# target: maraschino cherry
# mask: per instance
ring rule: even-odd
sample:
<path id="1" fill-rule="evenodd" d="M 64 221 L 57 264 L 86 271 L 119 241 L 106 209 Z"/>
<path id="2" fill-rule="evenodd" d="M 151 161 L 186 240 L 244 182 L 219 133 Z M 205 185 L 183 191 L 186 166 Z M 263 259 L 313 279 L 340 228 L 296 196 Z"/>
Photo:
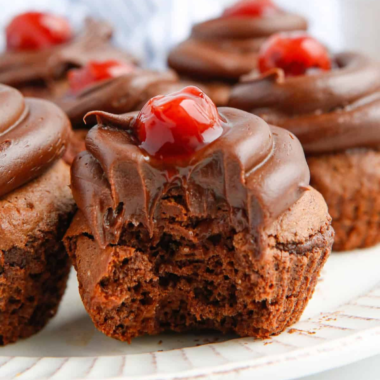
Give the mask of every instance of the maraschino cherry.
<path id="1" fill-rule="evenodd" d="M 143 107 L 135 121 L 134 126 L 137 137 L 140 143 L 140 147 L 146 151 L 149 155 L 162 159 L 169 158 L 179 158 L 188 156 L 217 139 L 223 132 L 222 120 L 219 115 L 216 107 L 209 97 L 198 88 L 193 86 L 189 86 L 177 92 L 164 96 L 157 96 L 153 98 Z"/>
<path id="2" fill-rule="evenodd" d="M 280 8 L 270 0 L 242 0 L 228 8 L 223 12 L 222 17 L 262 17 L 270 15 L 278 12 Z"/>
<path id="3" fill-rule="evenodd" d="M 312 37 L 304 33 L 284 33 L 276 34 L 269 38 L 263 45 L 259 54 L 259 69 L 262 74 L 269 70 L 275 68 L 281 68 L 284 72 L 286 76 L 294 76 L 305 75 L 310 69 L 317 69 L 325 71 L 331 70 L 331 61 L 327 49 L 322 44 Z"/>
<path id="4" fill-rule="evenodd" d="M 135 65 L 129 64 L 114 60 L 109 60 L 100 62 L 98 61 L 90 61 L 87 65 L 82 68 L 75 69 L 71 69 L 68 73 L 68 79 L 71 91 L 74 93 L 78 93 L 79 92 L 90 85 L 100 81 L 116 77 L 123 75 L 129 74 L 135 70 Z"/>
<path id="5" fill-rule="evenodd" d="M 47 13 L 37 12 L 27 12 L 17 16 L 10 22 L 6 28 L 6 39 L 7 49 L 15 51 L 32 50 L 39 50 L 51 47 L 68 41 L 72 36 L 72 31 L 69 23 L 65 18 Z"/>

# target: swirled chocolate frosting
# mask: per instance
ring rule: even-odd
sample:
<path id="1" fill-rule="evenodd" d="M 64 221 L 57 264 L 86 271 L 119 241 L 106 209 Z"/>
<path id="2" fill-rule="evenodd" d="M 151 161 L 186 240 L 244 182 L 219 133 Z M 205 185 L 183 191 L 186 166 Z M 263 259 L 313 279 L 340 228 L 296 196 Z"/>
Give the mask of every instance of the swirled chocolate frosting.
<path id="1" fill-rule="evenodd" d="M 47 169 L 58 159 L 63 155 L 69 138 L 70 130 L 70 124 L 66 115 L 56 106 L 48 101 L 30 98 L 24 98 L 17 90 L 1 85 L 0 90 L 0 196 L 4 195 L 42 174 Z"/>
<path id="2" fill-rule="evenodd" d="M 99 82 L 85 89 L 76 95 L 68 95 L 55 102 L 66 112 L 75 128 L 80 128 L 84 126 L 83 118 L 86 114 L 94 109 L 118 114 L 139 110 L 152 97 L 160 94 L 164 94 L 178 90 L 184 86 L 179 83 L 177 75 L 171 71 L 163 73 L 138 69 L 132 73 L 126 75 Z M 96 120 L 95 117 L 86 118 L 87 126 L 93 126 Z"/>
<path id="3" fill-rule="evenodd" d="M 55 103 L 61 107 L 69 117 L 74 128 L 88 128 L 93 126 L 96 122 L 95 116 L 90 116 L 86 118 L 86 126 L 83 119 L 86 114 L 93 110 L 98 110 L 116 114 L 121 114 L 140 110 L 148 100 L 157 95 L 165 95 L 172 92 L 178 91 L 188 85 L 196 85 L 209 95 L 212 100 L 217 104 L 226 104 L 229 96 L 229 91 L 222 85 L 207 85 L 190 81 L 181 80 L 173 71 L 159 72 L 137 69 L 133 73 L 126 75 L 99 82 L 85 89 L 76 95 L 69 93 L 55 100 Z"/>
<path id="4" fill-rule="evenodd" d="M 329 72 L 323 72 L 297 77 L 284 77 L 282 70 L 276 69 L 258 77 L 247 78 L 235 86 L 231 94 L 229 105 L 258 115 L 263 118 L 269 123 L 277 125 L 289 130 L 299 138 L 307 154 L 314 154 L 341 151 L 352 148 L 363 147 L 380 147 L 380 64 L 362 55 L 354 53 L 342 53 L 335 57 L 337 68 Z"/>
<path id="5" fill-rule="evenodd" d="M 260 18 L 256 17 L 221 17 L 198 24 L 193 27 L 190 38 L 180 44 L 171 51 L 168 60 L 169 66 L 176 70 L 180 74 L 201 79 L 213 79 L 236 80 L 241 76 L 248 73 L 257 67 L 257 57 L 259 49 L 266 38 L 275 33 L 282 31 L 307 30 L 307 21 L 299 15 L 279 11 L 274 14 Z"/>
<path id="6" fill-rule="evenodd" d="M 80 153 L 75 160 L 72 167 L 72 186 L 73 194 L 79 208 L 84 214 L 98 244 L 103 248 L 109 244 L 117 244 L 124 226 L 129 223 L 144 225 L 151 234 L 160 212 L 161 203 L 170 190 L 177 189 L 184 194 L 185 206 L 192 217 L 214 217 L 220 208 L 228 209 L 232 226 L 238 231 L 248 229 L 258 231 L 280 215 L 299 199 L 309 182 L 309 171 L 301 145 L 294 135 L 283 129 L 270 126 L 258 117 L 239 110 L 228 108 L 219 108 L 219 112 L 224 124 L 224 132 L 221 137 L 197 152 L 185 161 L 167 162 L 149 156 L 139 148 L 131 133 L 137 112 L 118 116 L 96 111 L 98 125 L 89 131 L 86 141 L 87 151 Z"/>
<path id="7" fill-rule="evenodd" d="M 69 42 L 46 49 L 35 51 L 14 51 L 4 52 L 0 57 L 0 83 L 18 87 L 28 84 L 42 81 L 45 85 L 49 85 L 54 80 L 63 76 L 68 67 L 83 67 L 88 61 L 95 60 L 106 60 L 113 59 L 121 61 L 130 62 L 134 59 L 128 54 L 113 46 L 110 42 L 112 35 L 112 27 L 105 22 L 91 19 L 87 19 L 83 30 Z"/>

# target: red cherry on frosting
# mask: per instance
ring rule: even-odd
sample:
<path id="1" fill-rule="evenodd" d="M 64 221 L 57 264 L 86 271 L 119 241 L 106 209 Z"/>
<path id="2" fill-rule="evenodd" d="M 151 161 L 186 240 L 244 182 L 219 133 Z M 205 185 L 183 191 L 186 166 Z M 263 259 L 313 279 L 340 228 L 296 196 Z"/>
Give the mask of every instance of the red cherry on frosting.
<path id="1" fill-rule="evenodd" d="M 305 75 L 311 69 L 318 69 L 326 71 L 331 70 L 331 60 L 327 50 L 319 41 L 304 33 L 280 33 L 272 36 L 263 45 L 259 54 L 259 69 L 262 74 L 269 70 L 275 68 L 282 68 L 286 76 L 294 76 Z"/>
<path id="2" fill-rule="evenodd" d="M 261 17 L 270 15 L 279 11 L 278 7 L 270 0 L 241 0 L 232 6 L 228 8 L 223 12 L 222 17 Z"/>
<path id="3" fill-rule="evenodd" d="M 6 28 L 6 42 L 8 50 L 38 50 L 48 48 L 68 41 L 73 36 L 69 22 L 65 18 L 47 13 L 35 12 L 27 12 L 17 16 L 10 22 Z"/>
<path id="4" fill-rule="evenodd" d="M 217 139 L 223 132 L 222 122 L 215 105 L 208 96 L 196 87 L 190 86 L 177 92 L 163 96 L 157 96 L 148 101 L 139 114 L 135 121 L 134 127 L 142 149 L 152 156 L 160 158 L 171 157 L 183 157 L 191 154 Z"/>
<path id="5" fill-rule="evenodd" d="M 90 61 L 85 67 L 77 69 L 71 69 L 68 73 L 68 79 L 71 91 L 75 93 L 79 92 L 90 85 L 102 80 L 104 80 L 128 74 L 134 71 L 135 67 L 134 65 L 121 62 L 114 60 L 109 60 L 101 62 L 95 61 Z"/>

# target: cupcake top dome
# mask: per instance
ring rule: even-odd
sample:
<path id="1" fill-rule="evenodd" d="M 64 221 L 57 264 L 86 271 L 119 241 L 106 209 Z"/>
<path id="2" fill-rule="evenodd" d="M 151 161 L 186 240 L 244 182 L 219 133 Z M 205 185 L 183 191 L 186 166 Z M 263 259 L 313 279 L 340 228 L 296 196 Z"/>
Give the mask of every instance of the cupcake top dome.
<path id="1" fill-rule="evenodd" d="M 309 184 L 309 171 L 301 145 L 294 135 L 283 129 L 270 126 L 263 120 L 246 112 L 230 108 L 216 108 L 209 98 L 196 87 L 188 87 L 176 93 L 156 97 L 149 101 L 140 112 L 117 115 L 94 111 L 90 114 L 97 116 L 98 125 L 91 129 L 86 139 L 87 150 L 78 155 L 72 166 L 72 190 L 79 208 L 85 216 L 95 238 L 101 247 L 117 243 L 126 223 L 143 224 L 152 235 L 156 220 L 160 217 L 160 207 L 166 196 L 174 191 L 183 200 L 184 206 L 193 217 L 214 217 L 221 209 L 228 210 L 230 224 L 238 231 L 246 230 L 256 231 L 270 223 L 299 199 Z"/>
<path id="2" fill-rule="evenodd" d="M 380 145 L 380 116 L 379 112 L 380 100 L 380 67 L 377 62 L 359 53 L 342 53 L 330 56 L 331 70 L 327 64 L 325 58 L 316 58 L 315 51 L 306 59 L 299 56 L 277 58 L 284 53 L 283 45 L 279 51 L 278 38 L 274 36 L 271 43 L 277 46 L 270 46 L 278 60 L 278 67 L 269 67 L 260 74 L 255 73 L 242 79 L 233 89 L 230 96 L 229 106 L 234 107 L 251 112 L 263 118 L 269 123 L 288 129 L 299 138 L 307 154 L 334 152 L 357 147 L 376 147 Z M 296 75 L 289 75 L 289 70 L 300 69 L 300 65 L 303 69 Z M 270 50 L 264 47 L 264 55 Z M 307 63 L 311 64 L 309 68 L 303 67 Z M 293 36 L 292 39 L 296 39 L 300 36 Z"/>
<path id="3" fill-rule="evenodd" d="M 191 35 L 188 39 L 177 46 L 170 52 L 168 59 L 169 66 L 181 74 L 194 78 L 205 79 L 213 79 L 236 80 L 241 76 L 248 73 L 257 67 L 257 57 L 260 47 L 267 37 L 280 31 L 307 30 L 307 22 L 303 17 L 285 11 L 277 7 L 271 0 L 244 0 L 238 2 L 232 7 L 227 9 L 220 17 L 197 24 L 193 27 Z"/>

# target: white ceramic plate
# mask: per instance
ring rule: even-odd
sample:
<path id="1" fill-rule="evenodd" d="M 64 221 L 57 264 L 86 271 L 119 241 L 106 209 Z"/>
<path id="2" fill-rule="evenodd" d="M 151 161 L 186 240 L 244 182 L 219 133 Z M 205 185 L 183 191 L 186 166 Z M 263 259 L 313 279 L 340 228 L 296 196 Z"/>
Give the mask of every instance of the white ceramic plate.
<path id="1" fill-rule="evenodd" d="M 333 254 L 325 268 L 314 296 L 300 322 L 279 336 L 263 341 L 232 336 L 187 334 L 183 335 L 170 334 L 135 339 L 130 345 L 107 338 L 94 328 L 82 305 L 78 294 L 75 273 L 71 273 L 70 284 L 57 316 L 41 333 L 27 340 L 0 349 L 0 379 L 119 379 L 141 380 L 198 379 L 260 379 L 283 380 L 311 374 L 346 364 L 380 353 L 380 247 L 344 254 Z"/>

